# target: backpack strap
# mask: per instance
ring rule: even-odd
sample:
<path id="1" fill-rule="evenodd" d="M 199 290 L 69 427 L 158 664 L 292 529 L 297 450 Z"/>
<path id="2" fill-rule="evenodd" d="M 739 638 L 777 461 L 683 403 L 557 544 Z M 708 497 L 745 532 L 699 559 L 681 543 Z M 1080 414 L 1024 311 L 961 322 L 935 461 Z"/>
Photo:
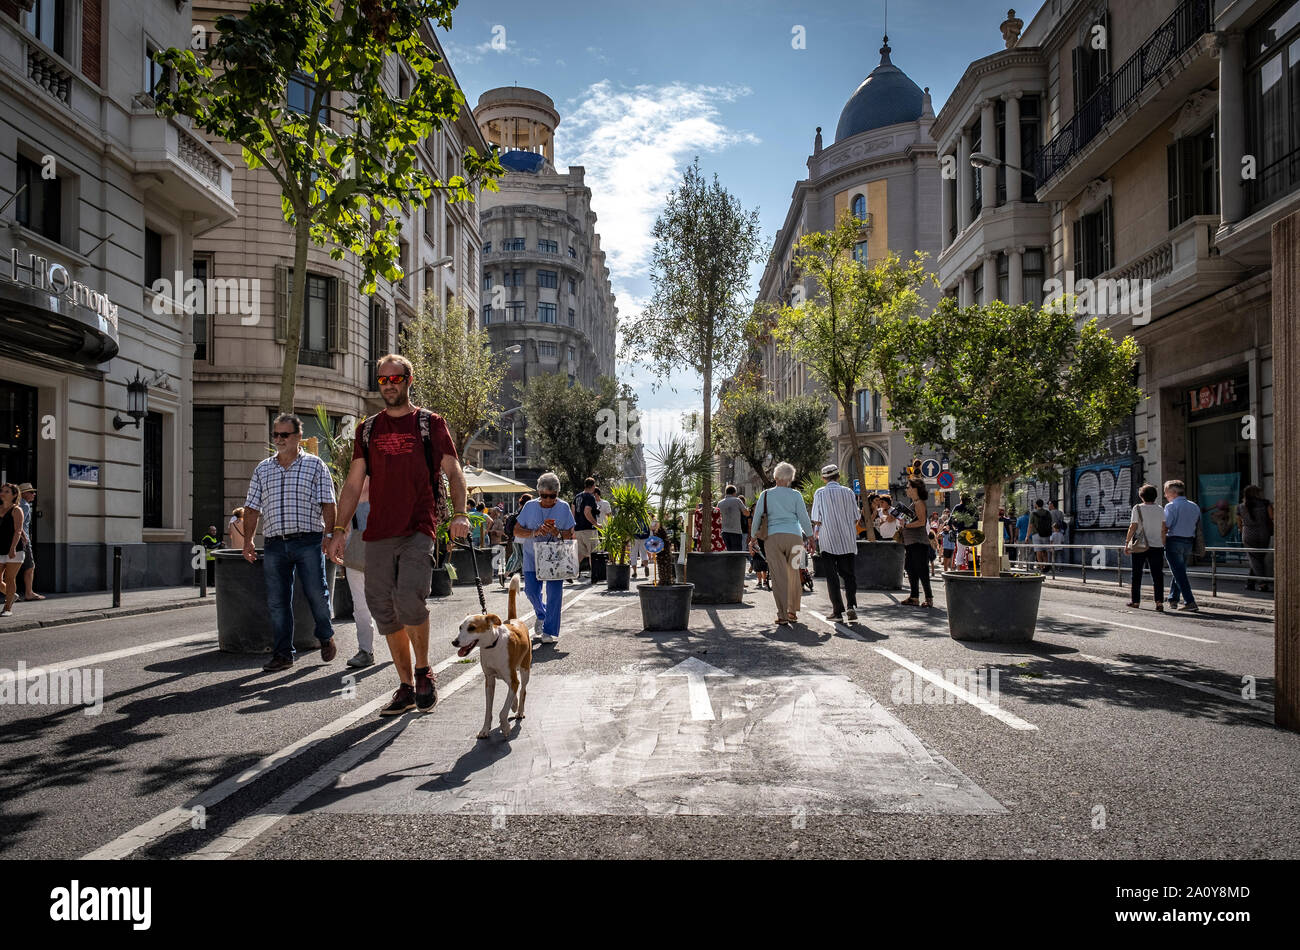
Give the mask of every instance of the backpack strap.
<path id="1" fill-rule="evenodd" d="M 434 520 L 436 526 L 446 519 L 446 509 L 443 495 L 440 465 L 435 464 L 431 430 L 434 413 L 426 408 L 417 408 L 419 430 L 424 449 L 424 453 L 434 500 Z"/>
<path id="2" fill-rule="evenodd" d="M 370 466 L 368 450 L 369 446 L 369 441 L 377 414 L 366 418 L 363 422 L 360 430 L 362 450 L 362 456 L 366 463 L 368 474 L 370 470 Z"/>

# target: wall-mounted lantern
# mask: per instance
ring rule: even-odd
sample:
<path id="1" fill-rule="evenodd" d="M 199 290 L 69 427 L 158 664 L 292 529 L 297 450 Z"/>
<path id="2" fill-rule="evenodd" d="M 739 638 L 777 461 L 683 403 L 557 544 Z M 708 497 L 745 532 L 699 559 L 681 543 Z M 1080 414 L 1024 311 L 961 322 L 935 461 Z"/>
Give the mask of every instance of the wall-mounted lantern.
<path id="1" fill-rule="evenodd" d="M 141 378 L 138 367 L 134 379 L 127 381 L 128 399 L 127 413 L 130 419 L 122 419 L 119 412 L 114 414 L 113 425 L 119 431 L 129 425 L 140 426 L 141 421 L 147 414 L 148 387 L 146 382 Z"/>

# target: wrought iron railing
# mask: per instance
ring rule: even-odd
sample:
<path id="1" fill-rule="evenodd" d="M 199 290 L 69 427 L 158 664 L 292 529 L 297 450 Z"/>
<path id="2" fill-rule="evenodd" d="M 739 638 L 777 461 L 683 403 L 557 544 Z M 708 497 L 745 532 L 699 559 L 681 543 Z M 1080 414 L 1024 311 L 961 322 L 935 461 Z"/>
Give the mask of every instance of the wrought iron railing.
<path id="1" fill-rule="evenodd" d="M 1140 92 L 1177 57 L 1213 28 L 1212 0 L 1184 0 L 1175 10 L 1146 40 L 1126 62 L 1104 79 L 1099 87 L 1079 109 L 1074 116 L 1038 153 L 1035 172 L 1040 187 L 1068 165 L 1073 159 L 1105 126 L 1114 116 L 1136 99 Z"/>
<path id="2" fill-rule="evenodd" d="M 1246 181 L 1248 206 L 1251 213 L 1300 187 L 1300 147 L 1258 169 L 1256 179 Z"/>

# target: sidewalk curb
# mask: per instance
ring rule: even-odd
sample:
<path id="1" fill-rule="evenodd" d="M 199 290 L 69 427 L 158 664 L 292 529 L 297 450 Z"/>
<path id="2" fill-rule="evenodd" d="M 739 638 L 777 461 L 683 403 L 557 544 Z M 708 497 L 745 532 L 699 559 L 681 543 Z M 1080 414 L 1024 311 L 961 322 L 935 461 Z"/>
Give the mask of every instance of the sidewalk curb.
<path id="1" fill-rule="evenodd" d="M 215 598 L 205 601 L 198 599 L 194 602 L 167 603 L 140 607 L 108 608 L 104 610 L 77 616 L 57 618 L 41 621 L 32 621 L 10 625 L 0 625 L 0 633 L 16 632 L 81 623 L 95 620 L 110 619 L 204 606 L 215 606 Z"/>
<path id="2" fill-rule="evenodd" d="M 1044 590 L 1054 589 L 1101 593 L 1113 596 L 1126 598 L 1130 597 L 1130 591 L 1126 584 L 1122 589 L 1119 585 L 1108 585 L 1104 583 L 1086 584 L 1080 581 L 1066 580 L 1052 580 L 1050 574 L 1044 582 Z M 1225 601 L 1211 596 L 1206 592 L 1196 591 L 1198 595 L 1205 594 L 1197 603 L 1203 609 L 1209 607 L 1275 619 L 1275 608 Z M 1148 587 L 1142 592 L 1148 597 L 1151 593 Z"/>

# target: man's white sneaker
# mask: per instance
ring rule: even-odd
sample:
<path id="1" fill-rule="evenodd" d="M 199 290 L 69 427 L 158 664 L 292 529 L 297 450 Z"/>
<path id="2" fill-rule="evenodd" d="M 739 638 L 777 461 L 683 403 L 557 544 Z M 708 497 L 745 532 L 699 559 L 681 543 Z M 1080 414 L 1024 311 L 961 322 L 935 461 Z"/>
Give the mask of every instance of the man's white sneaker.
<path id="1" fill-rule="evenodd" d="M 0 611 L 0 617 L 6 617 L 14 615 L 11 609 L 4 609 Z"/>

